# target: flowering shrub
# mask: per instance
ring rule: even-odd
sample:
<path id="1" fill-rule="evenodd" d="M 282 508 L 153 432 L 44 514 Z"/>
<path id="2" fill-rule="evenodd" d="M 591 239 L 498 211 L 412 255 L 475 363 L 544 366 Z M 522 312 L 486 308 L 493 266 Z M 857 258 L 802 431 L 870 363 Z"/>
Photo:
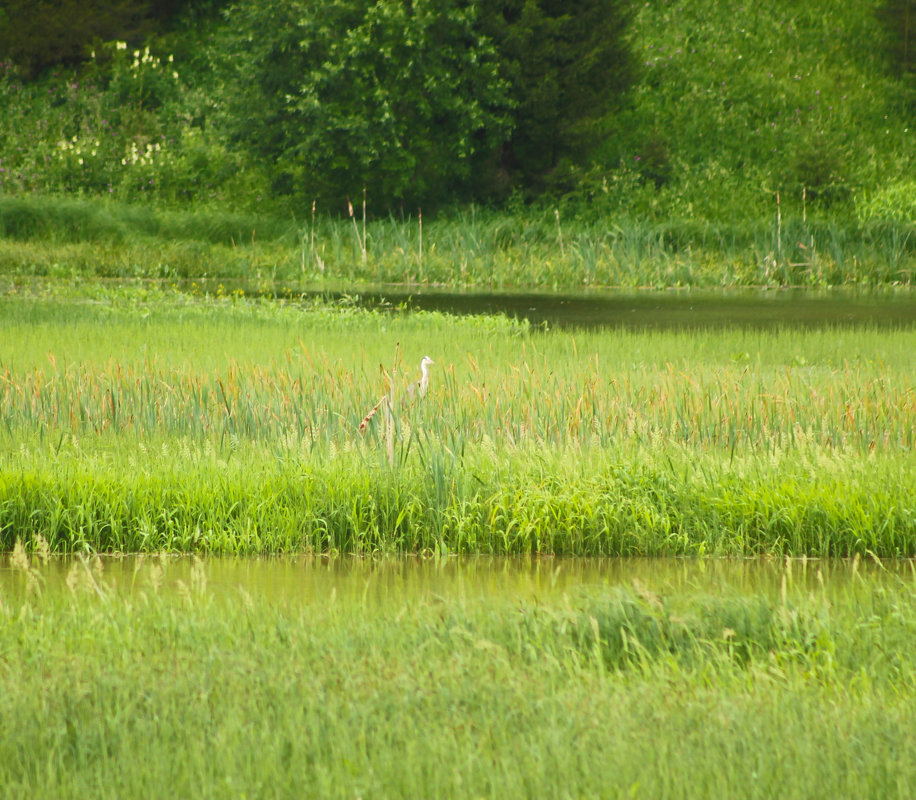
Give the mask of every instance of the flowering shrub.
<path id="1" fill-rule="evenodd" d="M 149 47 L 131 50 L 123 40 L 100 45 L 91 52 L 91 62 L 81 73 L 60 71 L 39 82 L 25 82 L 13 66 L 0 64 L 0 104 L 7 109 L 0 122 L 0 193 L 32 192 L 107 195 L 124 200 L 156 199 L 168 201 L 219 200 L 232 195 L 242 179 L 239 162 L 213 132 L 198 121 L 200 94 L 188 90 L 171 55 L 156 55 Z"/>

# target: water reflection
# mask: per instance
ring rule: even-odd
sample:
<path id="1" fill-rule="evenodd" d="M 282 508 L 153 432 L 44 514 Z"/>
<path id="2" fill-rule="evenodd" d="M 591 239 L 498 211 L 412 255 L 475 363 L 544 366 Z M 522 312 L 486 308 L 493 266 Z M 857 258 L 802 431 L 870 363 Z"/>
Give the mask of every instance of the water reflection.
<path id="1" fill-rule="evenodd" d="M 151 590 L 179 591 L 204 578 L 208 592 L 216 596 L 241 597 L 285 603 L 325 603 L 332 597 L 374 601 L 475 600 L 495 598 L 535 601 L 564 594 L 637 586 L 659 594 L 760 594 L 776 596 L 787 585 L 794 591 L 846 592 L 851 586 L 869 591 L 887 581 L 916 580 L 916 562 L 909 560 L 875 562 L 870 560 L 684 559 L 666 558 L 612 559 L 468 557 L 439 559 L 404 557 L 368 558 L 296 556 L 292 557 L 210 558 L 164 555 L 130 555 L 81 559 L 74 557 L 53 557 L 43 564 L 33 557 L 30 563 L 42 591 L 67 591 L 66 582 L 84 571 L 108 589 L 127 594 Z M 26 574 L 6 555 L 0 557 L 0 598 L 18 596 L 28 591 Z"/>
<path id="2" fill-rule="evenodd" d="M 608 328 L 682 330 L 730 327 L 767 328 L 786 326 L 805 329 L 867 325 L 882 327 L 909 327 L 916 324 L 916 296 L 911 293 L 862 293 L 785 290 L 628 292 L 608 290 L 577 294 L 537 293 L 448 293 L 427 290 L 419 293 L 371 293 L 361 296 L 360 303 L 370 306 L 385 303 L 408 308 L 443 311 L 455 314 L 503 314 L 554 328 Z"/>
<path id="3" fill-rule="evenodd" d="M 452 289 L 423 285 L 362 285 L 356 290 L 349 286 L 269 285 L 222 279 L 199 279 L 178 284 L 191 293 L 239 292 L 248 296 L 269 297 L 292 302 L 308 302 L 319 299 L 371 308 L 439 311 L 459 315 L 500 314 L 553 328 L 702 329 L 726 327 L 765 328 L 787 326 L 804 329 L 869 325 L 881 327 L 911 327 L 916 325 L 916 293 L 907 288 L 871 291 L 840 289 L 678 289 L 674 290 L 590 289 L 577 292 L 537 291 L 490 291 Z"/>

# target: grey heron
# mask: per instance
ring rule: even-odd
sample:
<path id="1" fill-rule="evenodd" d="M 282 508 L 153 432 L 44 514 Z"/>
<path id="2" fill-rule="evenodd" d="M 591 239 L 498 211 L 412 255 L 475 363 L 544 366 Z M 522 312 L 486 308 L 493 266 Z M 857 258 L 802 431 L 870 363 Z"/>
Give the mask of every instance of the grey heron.
<path id="1" fill-rule="evenodd" d="M 407 387 L 407 391 L 410 396 L 416 396 L 423 397 L 428 390 L 429 382 L 429 367 L 436 363 L 428 356 L 424 356 L 420 362 L 421 376 L 419 380 L 411 384 Z"/>
<path id="2" fill-rule="evenodd" d="M 424 356 L 420 363 L 421 378 L 406 387 L 407 394 L 413 399 L 424 397 L 428 390 L 429 384 L 429 367 L 435 364 L 434 360 L 428 356 Z M 385 406 L 390 419 L 392 411 L 393 394 L 386 393 L 370 410 L 359 425 L 360 434 L 366 431 L 369 423 L 381 407 Z"/>

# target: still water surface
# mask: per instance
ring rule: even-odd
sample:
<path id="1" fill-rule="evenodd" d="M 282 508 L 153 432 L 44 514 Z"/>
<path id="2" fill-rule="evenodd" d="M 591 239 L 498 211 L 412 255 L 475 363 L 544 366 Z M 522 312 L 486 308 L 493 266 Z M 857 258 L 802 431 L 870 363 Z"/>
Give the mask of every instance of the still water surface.
<path id="1" fill-rule="evenodd" d="M 881 291 L 786 289 L 690 289 L 668 290 L 592 289 L 580 291 L 503 291 L 459 290 L 426 285 L 362 285 L 355 289 L 342 285 L 333 288 L 240 282 L 212 279 L 197 280 L 180 284 L 193 293 L 219 294 L 231 290 L 250 296 L 266 296 L 290 302 L 308 302 L 317 298 L 369 308 L 439 311 L 457 315 L 499 314 L 530 321 L 533 325 L 557 328 L 698 329 L 729 327 L 754 328 L 791 327 L 805 329 L 867 325 L 898 328 L 916 326 L 916 292 L 905 287 Z"/>
<path id="2" fill-rule="evenodd" d="M 571 328 L 682 329 L 686 330 L 728 327 L 767 328 L 786 326 L 805 329 L 867 325 L 883 327 L 911 327 L 916 325 L 916 293 L 868 293 L 791 291 L 671 291 L 617 292 L 609 290 L 578 294 L 546 293 L 458 293 L 427 290 L 412 294 L 397 290 L 389 293 L 373 292 L 360 296 L 359 303 L 370 306 L 386 303 L 411 309 L 435 310 L 456 314 L 502 314 L 553 328 Z"/>
<path id="3" fill-rule="evenodd" d="M 592 559 L 453 557 L 443 559 L 400 557 L 373 559 L 338 557 L 193 558 L 185 556 L 102 556 L 99 561 L 55 556 L 43 565 L 32 559 L 42 592 L 66 591 L 66 579 L 72 569 L 90 570 L 106 588 L 122 595 L 149 591 L 154 581 L 161 591 L 180 591 L 203 575 L 208 593 L 229 598 L 245 596 L 258 601 L 311 604 L 328 602 L 330 598 L 409 603 L 442 600 L 516 599 L 530 602 L 582 591 L 599 591 L 638 585 L 658 594 L 778 595 L 787 579 L 794 591 L 827 591 L 870 590 L 886 582 L 916 581 L 916 562 L 905 560 L 883 562 L 838 560 L 710 559 Z M 0 556 L 0 601 L 21 596 L 27 591 L 27 578 L 21 569 L 13 568 L 10 554 Z"/>

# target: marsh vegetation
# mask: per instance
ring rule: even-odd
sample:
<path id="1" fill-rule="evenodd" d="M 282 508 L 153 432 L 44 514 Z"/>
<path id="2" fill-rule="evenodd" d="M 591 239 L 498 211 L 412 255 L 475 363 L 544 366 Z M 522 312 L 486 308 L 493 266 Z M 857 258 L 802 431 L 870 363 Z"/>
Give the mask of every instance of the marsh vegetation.
<path id="1" fill-rule="evenodd" d="M 136 559 L 56 558 L 19 551 L 0 562 L 0 790 L 4 797 L 167 796 L 351 796 L 534 797 L 571 795 L 652 797 L 688 793 L 693 797 L 907 797 L 913 782 L 916 607 L 912 566 L 884 567 L 865 561 L 630 561 L 446 559 L 178 559 L 165 555 Z"/>
<path id="2" fill-rule="evenodd" d="M 904 2 L 831 3 L 507 2 L 338 0 L 173 0 L 167 3 L 8 0 L 0 11 L 0 791 L 2 797 L 910 797 L 915 780 L 916 310 L 911 292 L 916 255 L 911 25 Z M 554 323 L 531 305 L 591 302 L 608 289 L 643 292 L 610 326 L 606 307 Z M 425 310 L 412 297 L 433 290 L 490 295 Z M 740 320 L 718 304 L 720 292 L 750 287 Z M 408 397 L 423 355 L 435 360 L 423 398 Z M 677 290 L 680 307 L 645 290 Z"/>
<path id="3" fill-rule="evenodd" d="M 8 354 L 0 367 L 0 434 L 4 439 L 0 521 L 5 546 L 39 533 L 58 551 L 356 552 L 620 554 L 754 554 L 911 556 L 916 548 L 914 508 L 916 413 L 912 376 L 914 332 L 906 328 L 644 330 L 545 330 L 505 317 L 362 309 L 351 305 L 210 297 L 147 288 L 60 290 L 44 294 L 7 294 L 1 305 Z M 437 363 L 429 391 L 421 402 L 408 403 L 404 386 L 419 377 L 419 358 L 429 353 Z M 361 433 L 360 422 L 393 383 L 402 394 L 387 423 L 380 414 Z"/>

